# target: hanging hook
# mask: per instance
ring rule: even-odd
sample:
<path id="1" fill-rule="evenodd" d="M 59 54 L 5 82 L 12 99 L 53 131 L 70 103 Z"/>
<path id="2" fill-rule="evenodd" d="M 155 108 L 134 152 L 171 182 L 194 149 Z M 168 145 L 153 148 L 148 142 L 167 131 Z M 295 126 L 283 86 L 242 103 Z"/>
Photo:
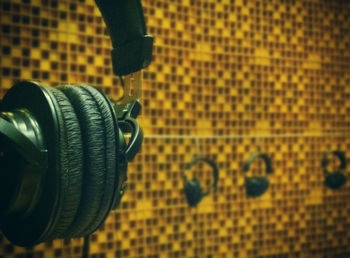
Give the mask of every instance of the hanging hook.
<path id="1" fill-rule="evenodd" d="M 196 155 L 195 153 L 192 158 L 194 161 L 194 159 L 202 157 L 202 152 L 200 143 L 200 139 L 197 137 L 195 138 L 193 138 L 194 143 L 196 147 Z"/>
<path id="2" fill-rule="evenodd" d="M 123 90 L 124 92 L 122 97 L 115 101 L 115 103 L 122 104 L 136 100 L 139 100 L 141 96 L 142 86 L 142 71 L 137 71 L 139 72 L 132 73 L 125 76 L 119 76 Z"/>
<path id="3" fill-rule="evenodd" d="M 259 153 L 263 152 L 263 138 L 258 135 L 256 138 L 257 150 L 258 154 Z"/>

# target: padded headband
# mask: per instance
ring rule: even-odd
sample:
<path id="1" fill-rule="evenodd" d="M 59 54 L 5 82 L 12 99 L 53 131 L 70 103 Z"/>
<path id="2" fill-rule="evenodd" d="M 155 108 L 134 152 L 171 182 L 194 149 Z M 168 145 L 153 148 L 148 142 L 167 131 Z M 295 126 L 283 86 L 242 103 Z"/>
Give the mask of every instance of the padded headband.
<path id="1" fill-rule="evenodd" d="M 204 193 L 204 195 L 208 195 L 210 193 L 215 191 L 217 187 L 219 175 L 219 171 L 216 162 L 208 158 L 200 157 L 201 158 L 197 158 L 193 159 L 189 164 L 188 163 L 185 167 L 186 170 L 184 175 L 184 179 L 187 180 L 187 179 L 186 175 L 189 169 L 194 165 L 200 162 L 203 162 L 208 164 L 212 167 L 213 171 L 214 182 L 213 183 L 209 188 L 207 192 Z"/>
<path id="2" fill-rule="evenodd" d="M 329 174 L 330 173 L 327 168 L 327 167 L 329 160 L 329 156 L 331 155 L 335 155 L 340 161 L 340 165 L 339 170 L 345 170 L 346 168 L 346 160 L 345 153 L 341 151 L 337 151 L 338 150 L 334 151 L 330 151 L 325 153 L 323 157 L 322 164 L 323 169 L 325 174 Z"/>
<path id="3" fill-rule="evenodd" d="M 243 170 L 244 172 L 248 172 L 250 169 L 250 167 L 254 160 L 260 158 L 264 160 L 266 168 L 266 173 L 271 173 L 273 172 L 271 159 L 269 158 L 267 154 L 261 153 L 255 153 L 251 155 L 244 164 L 243 166 Z"/>
<path id="4" fill-rule="evenodd" d="M 153 37 L 146 34 L 146 28 L 142 6 L 140 0 L 95 0 L 109 31 L 112 42 L 113 49 L 112 52 L 112 60 L 114 73 L 119 76 L 129 74 L 140 70 L 146 67 L 150 64 L 152 56 Z"/>

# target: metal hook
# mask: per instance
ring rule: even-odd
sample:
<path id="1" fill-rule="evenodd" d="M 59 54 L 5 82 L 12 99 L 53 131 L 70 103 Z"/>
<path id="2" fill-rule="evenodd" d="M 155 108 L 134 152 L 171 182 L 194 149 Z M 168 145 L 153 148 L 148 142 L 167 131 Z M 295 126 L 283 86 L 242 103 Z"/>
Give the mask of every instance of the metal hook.
<path id="1" fill-rule="evenodd" d="M 195 142 L 196 150 L 196 154 L 193 155 L 192 159 L 196 159 L 197 158 L 202 157 L 202 152 L 200 144 L 200 140 L 197 136 L 196 138 L 193 138 L 194 144 Z"/>
<path id="2" fill-rule="evenodd" d="M 263 138 L 259 136 L 256 137 L 257 143 L 256 141 L 257 147 L 257 151 L 258 153 L 263 152 Z"/>
<path id="3" fill-rule="evenodd" d="M 115 102 L 119 104 L 123 104 L 129 102 L 140 99 L 142 90 L 142 70 L 140 70 L 140 71 L 126 75 L 125 77 L 119 76 L 124 93 L 122 97 L 115 101 Z"/>

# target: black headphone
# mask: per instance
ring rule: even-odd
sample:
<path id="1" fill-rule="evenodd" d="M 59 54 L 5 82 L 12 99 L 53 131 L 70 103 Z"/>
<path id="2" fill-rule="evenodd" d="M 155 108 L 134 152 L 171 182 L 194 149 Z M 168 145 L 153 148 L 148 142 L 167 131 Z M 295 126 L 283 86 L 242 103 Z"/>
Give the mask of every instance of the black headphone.
<path id="1" fill-rule="evenodd" d="M 59 238 L 71 238 L 89 235 L 100 227 L 107 217 L 110 211 L 118 205 L 124 192 L 128 162 L 132 160 L 141 147 L 143 136 L 141 128 L 135 119 L 141 110 L 141 105 L 136 100 L 122 105 L 112 104 L 105 94 L 93 87 L 87 85 L 63 86 L 56 88 L 47 87 L 34 82 L 24 81 L 16 84 L 9 90 L 1 101 L 0 112 L 0 154 L 0 196 L 0 226 L 5 236 L 14 244 L 22 246 L 32 246 L 42 242 Z M 140 0 L 95 0 L 110 32 L 113 47 L 112 58 L 114 73 L 119 76 L 130 74 L 148 66 L 151 62 L 153 38 L 147 35 L 142 8 Z M 132 133 L 130 140 L 126 143 L 124 133 Z"/>
<path id="2" fill-rule="evenodd" d="M 347 179 L 346 178 L 343 174 L 346 168 L 346 160 L 345 153 L 341 151 L 330 151 L 325 153 L 322 161 L 322 165 L 325 176 L 324 185 L 332 189 L 337 189 L 341 187 L 345 184 Z M 329 172 L 327 168 L 329 160 L 329 155 L 335 155 L 340 161 L 340 165 L 338 170 L 333 172 Z"/>
<path id="3" fill-rule="evenodd" d="M 219 172 L 217 164 L 212 160 L 208 158 L 200 157 L 201 158 L 196 158 L 192 160 L 189 164 L 186 165 L 185 170 L 186 170 L 184 176 L 184 192 L 189 206 L 196 206 L 202 199 L 204 197 L 215 191 L 216 191 L 217 185 L 218 184 Z M 200 185 L 200 181 L 196 178 L 189 180 L 188 180 L 186 175 L 188 171 L 193 165 L 198 163 L 199 162 L 204 162 L 208 164 L 212 167 L 213 171 L 213 175 L 214 181 L 213 183 L 206 192 L 203 191 Z"/>
<path id="4" fill-rule="evenodd" d="M 268 188 L 269 186 L 269 181 L 267 177 L 257 176 L 255 177 L 245 177 L 245 181 L 246 195 L 249 197 L 257 197 L 263 195 Z M 250 167 L 254 160 L 260 158 L 265 162 L 266 169 L 266 173 L 269 174 L 273 172 L 271 159 L 266 155 L 268 154 L 260 153 L 254 153 L 247 159 L 243 166 L 243 170 L 246 174 L 250 169 Z"/>

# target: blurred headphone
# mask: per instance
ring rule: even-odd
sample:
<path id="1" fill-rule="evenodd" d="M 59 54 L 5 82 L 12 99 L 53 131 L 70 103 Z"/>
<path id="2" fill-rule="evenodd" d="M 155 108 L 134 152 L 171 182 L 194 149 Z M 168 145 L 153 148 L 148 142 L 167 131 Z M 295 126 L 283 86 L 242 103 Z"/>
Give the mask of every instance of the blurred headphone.
<path id="1" fill-rule="evenodd" d="M 189 206 L 196 206 L 202 199 L 204 197 L 215 191 L 216 191 L 217 185 L 218 184 L 219 172 L 217 164 L 212 160 L 208 158 L 201 157 L 199 158 L 195 158 L 193 161 L 186 165 L 185 169 L 186 171 L 184 175 L 184 192 Z M 200 185 L 200 181 L 196 178 L 189 180 L 188 180 L 186 175 L 191 167 L 199 162 L 203 162 L 208 164 L 212 167 L 213 171 L 213 175 L 214 181 L 213 183 L 206 192 L 204 192 Z"/>
<path id="2" fill-rule="evenodd" d="M 245 177 L 245 181 L 246 195 L 249 197 L 257 197 L 263 195 L 268 188 L 269 186 L 269 181 L 267 177 L 259 176 L 255 176 L 257 177 Z M 250 169 L 250 167 L 254 160 L 261 158 L 265 163 L 266 171 L 267 175 L 273 172 L 271 159 L 266 155 L 268 154 L 260 153 L 253 153 L 247 160 L 244 164 L 243 166 L 243 170 L 246 174 Z"/>
<path id="3" fill-rule="evenodd" d="M 322 161 L 322 165 L 324 172 L 325 176 L 325 180 L 324 182 L 325 186 L 326 186 L 332 189 L 337 189 L 343 186 L 346 182 L 346 178 L 344 174 L 343 174 L 346 168 L 346 160 L 345 153 L 341 151 L 330 151 L 325 153 Z M 335 155 L 340 161 L 340 165 L 338 170 L 333 172 L 329 172 L 327 168 L 329 160 L 329 155 Z"/>
<path id="4" fill-rule="evenodd" d="M 107 96 L 97 89 L 87 85 L 63 86 L 56 88 L 47 87 L 34 82 L 23 81 L 18 83 L 11 88 L 1 101 L 0 114 L 0 226 L 5 236 L 14 244 L 22 246 L 32 246 L 42 242 L 59 238 L 71 238 L 89 235 L 100 227 L 107 217 L 110 211 L 118 205 L 124 192 L 128 162 L 132 160 L 141 147 L 143 136 L 141 128 L 135 119 L 141 110 L 141 106 L 137 100 L 120 105 L 111 103 Z M 95 0 L 110 32 L 113 47 L 112 60 L 114 73 L 119 76 L 130 74 L 148 66 L 151 62 L 153 38 L 147 35 L 142 8 L 140 0 Z M 126 143 L 124 133 L 131 133 L 131 139 Z"/>

